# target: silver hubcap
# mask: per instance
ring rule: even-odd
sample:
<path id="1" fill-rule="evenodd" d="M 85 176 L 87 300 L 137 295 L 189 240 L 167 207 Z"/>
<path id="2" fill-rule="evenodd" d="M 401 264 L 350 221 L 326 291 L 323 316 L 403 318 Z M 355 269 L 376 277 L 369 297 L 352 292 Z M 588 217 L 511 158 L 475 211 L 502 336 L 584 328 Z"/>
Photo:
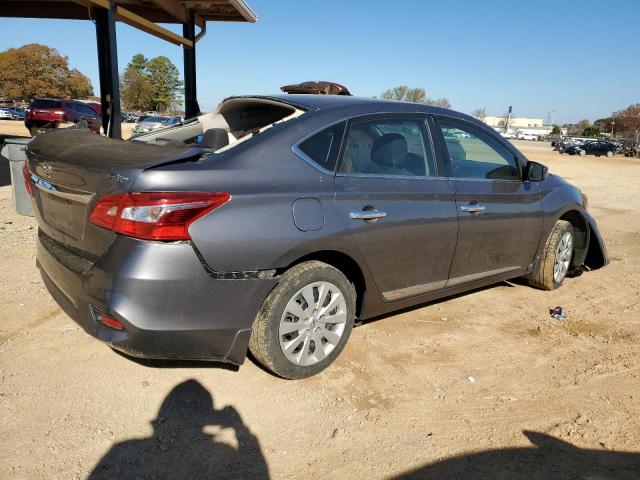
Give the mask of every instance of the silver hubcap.
<path id="1" fill-rule="evenodd" d="M 342 293 L 336 286 L 328 282 L 314 282 L 302 288 L 289 300 L 282 315 L 279 327 L 279 341 L 282 351 L 288 360 L 296 365 L 306 366 L 314 365 L 326 358 L 340 342 L 346 326 L 347 314 L 346 302 Z"/>
<path id="2" fill-rule="evenodd" d="M 554 268 L 554 279 L 556 283 L 560 283 L 565 277 L 571 261 L 573 249 L 573 241 L 571 232 L 565 232 L 558 245 L 556 252 Z"/>

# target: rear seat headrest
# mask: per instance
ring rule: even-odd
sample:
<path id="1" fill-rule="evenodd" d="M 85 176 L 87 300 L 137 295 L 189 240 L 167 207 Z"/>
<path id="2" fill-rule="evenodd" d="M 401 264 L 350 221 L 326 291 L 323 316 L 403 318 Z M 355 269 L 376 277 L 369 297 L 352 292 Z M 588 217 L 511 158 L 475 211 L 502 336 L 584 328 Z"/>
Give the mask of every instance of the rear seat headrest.
<path id="1" fill-rule="evenodd" d="M 228 135 L 226 130 L 221 128 L 212 128 L 205 131 L 202 138 L 200 145 L 206 148 L 210 148 L 214 150 L 217 150 L 226 146 L 229 144 L 229 140 Z"/>

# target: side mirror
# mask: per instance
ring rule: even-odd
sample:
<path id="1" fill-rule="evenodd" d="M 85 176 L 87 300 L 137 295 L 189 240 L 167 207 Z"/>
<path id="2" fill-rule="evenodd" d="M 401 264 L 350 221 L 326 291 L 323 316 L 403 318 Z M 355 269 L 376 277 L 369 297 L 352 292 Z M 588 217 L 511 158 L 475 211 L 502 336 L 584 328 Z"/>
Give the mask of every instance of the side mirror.
<path id="1" fill-rule="evenodd" d="M 548 171 L 548 167 L 542 164 L 532 161 L 528 161 L 526 169 L 527 176 L 527 180 L 537 182 L 543 181 L 547 177 Z"/>

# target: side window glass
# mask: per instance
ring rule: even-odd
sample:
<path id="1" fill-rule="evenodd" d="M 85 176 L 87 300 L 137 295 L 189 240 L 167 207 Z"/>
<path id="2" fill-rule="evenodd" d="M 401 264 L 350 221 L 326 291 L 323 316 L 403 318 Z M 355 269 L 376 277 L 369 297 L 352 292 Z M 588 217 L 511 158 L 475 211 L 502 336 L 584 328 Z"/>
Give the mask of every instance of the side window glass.
<path id="1" fill-rule="evenodd" d="M 439 126 L 444 137 L 449 156 L 452 177 L 461 178 L 487 179 L 496 180 L 519 180 L 520 177 L 517 160 L 511 152 L 490 136 L 472 127 L 462 124 L 446 121 L 440 121 Z"/>
<path id="2" fill-rule="evenodd" d="M 424 122 L 419 119 L 377 119 L 354 122 L 351 126 L 347 137 L 345 151 L 342 159 L 340 172 L 347 173 L 410 176 L 434 176 L 435 172 L 433 158 L 427 137 Z"/>
<path id="3" fill-rule="evenodd" d="M 317 133 L 300 144 L 299 149 L 320 166 L 328 170 L 333 171 L 336 165 L 345 124 L 345 122 L 332 126 Z"/>
<path id="4" fill-rule="evenodd" d="M 95 111 L 89 107 L 83 104 L 79 103 L 70 103 L 70 108 L 84 115 L 90 115 L 95 116 L 97 115 Z"/>

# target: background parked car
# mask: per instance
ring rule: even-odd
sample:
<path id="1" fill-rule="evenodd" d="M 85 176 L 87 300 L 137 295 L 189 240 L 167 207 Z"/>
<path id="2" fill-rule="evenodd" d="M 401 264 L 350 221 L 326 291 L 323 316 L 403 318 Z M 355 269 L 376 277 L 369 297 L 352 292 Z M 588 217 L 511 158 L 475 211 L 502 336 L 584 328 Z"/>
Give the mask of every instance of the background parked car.
<path id="1" fill-rule="evenodd" d="M 4 113 L 0 113 L 0 118 L 7 118 L 7 112 L 11 119 L 16 120 L 24 120 L 24 109 L 16 107 L 2 107 L 0 110 Z"/>
<path id="2" fill-rule="evenodd" d="M 172 116 L 163 117 L 161 116 L 151 116 L 149 117 L 145 117 L 144 120 L 141 120 L 133 131 L 134 134 L 139 134 L 146 133 L 162 128 L 176 125 L 182 122 L 180 117 Z"/>
<path id="3" fill-rule="evenodd" d="M 137 122 L 139 118 L 140 118 L 138 114 L 130 112 L 123 112 L 121 113 L 122 119 L 122 121 L 126 123 L 132 123 Z"/>
<path id="4" fill-rule="evenodd" d="M 521 132 L 518 132 L 516 138 L 520 140 L 538 140 L 538 138 L 539 136 L 534 134 Z"/>
<path id="5" fill-rule="evenodd" d="M 25 125 L 32 133 L 39 128 L 57 128 L 62 122 L 76 123 L 82 120 L 99 120 L 100 116 L 96 111 L 87 104 L 79 101 L 62 99 L 55 99 L 43 98 L 33 100 L 29 105 L 25 111 Z"/>
<path id="6" fill-rule="evenodd" d="M 573 144 L 567 146 L 559 153 L 566 153 L 570 155 L 585 155 L 587 151 L 583 149 L 584 144 Z"/>
<path id="7" fill-rule="evenodd" d="M 19 120 L 24 120 L 25 112 L 24 108 L 12 107 L 9 109 L 14 115 L 14 119 Z"/>
<path id="8" fill-rule="evenodd" d="M 615 143 L 608 141 L 592 141 L 581 144 L 572 146 L 566 149 L 566 152 L 572 155 L 576 154 L 583 155 L 588 154 L 598 156 L 596 157 L 603 156 L 611 157 L 619 150 L 619 146 Z"/>
<path id="9" fill-rule="evenodd" d="M 7 109 L 0 109 L 0 119 L 7 120 L 12 120 L 13 118 L 13 114 Z"/>
<path id="10" fill-rule="evenodd" d="M 507 139 L 511 139 L 514 138 L 514 134 L 512 132 L 506 131 L 501 131 L 503 132 L 499 132 L 500 136 Z"/>

